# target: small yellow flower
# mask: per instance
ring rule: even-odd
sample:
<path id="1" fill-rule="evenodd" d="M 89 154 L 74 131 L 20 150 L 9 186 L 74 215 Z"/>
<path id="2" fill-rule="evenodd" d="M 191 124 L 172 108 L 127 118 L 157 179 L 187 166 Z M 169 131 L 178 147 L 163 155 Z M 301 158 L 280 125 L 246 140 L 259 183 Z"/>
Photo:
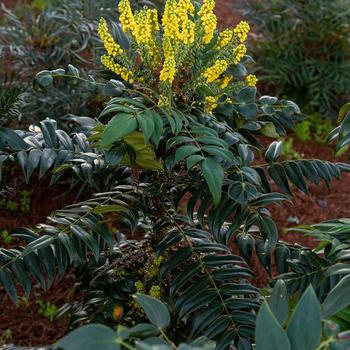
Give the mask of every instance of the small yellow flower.
<path id="1" fill-rule="evenodd" d="M 160 81 L 172 84 L 174 80 L 176 72 L 176 64 L 175 57 L 173 56 L 169 56 L 169 57 L 165 59 L 164 63 L 163 68 L 160 74 Z"/>
<path id="2" fill-rule="evenodd" d="M 226 30 L 220 33 L 219 36 L 217 44 L 216 43 L 215 49 L 219 50 L 225 47 L 231 42 L 233 35 L 233 33 L 231 29 L 226 29 Z"/>
<path id="3" fill-rule="evenodd" d="M 233 62 L 234 64 L 238 64 L 244 56 L 246 54 L 247 50 L 246 46 L 243 44 L 239 44 L 233 51 Z"/>
<path id="4" fill-rule="evenodd" d="M 101 17 L 98 28 L 98 33 L 101 39 L 108 54 L 109 55 L 115 57 L 119 55 L 123 54 L 123 50 L 120 45 L 116 43 L 111 34 L 109 33 L 107 23 L 105 19 Z"/>
<path id="5" fill-rule="evenodd" d="M 247 76 L 246 76 L 245 80 L 248 86 L 255 87 L 256 85 L 258 80 L 256 76 L 254 75 L 249 75 Z"/>
<path id="6" fill-rule="evenodd" d="M 206 79 L 207 83 L 211 83 L 213 82 L 220 77 L 220 75 L 224 73 L 227 69 L 228 65 L 226 61 L 227 60 L 217 60 L 214 64 L 214 65 L 206 69 L 206 70 L 203 74 L 203 75 Z"/>
<path id="7" fill-rule="evenodd" d="M 213 96 L 207 96 L 205 99 L 205 104 L 206 102 L 205 108 L 205 112 L 211 113 L 218 105 L 217 103 L 217 99 Z"/>
<path id="8" fill-rule="evenodd" d="M 120 14 L 119 19 L 120 22 L 122 26 L 123 31 L 126 33 L 130 32 L 133 33 L 135 29 L 136 25 L 135 18 L 134 18 L 129 0 L 120 0 L 119 4 L 118 5 L 118 10 Z"/>
<path id="9" fill-rule="evenodd" d="M 124 67 L 114 61 L 113 57 L 105 55 L 101 57 L 101 63 L 107 68 L 123 78 L 124 80 L 129 82 L 130 84 L 134 84 L 133 73 Z"/>
<path id="10" fill-rule="evenodd" d="M 240 42 L 243 43 L 246 41 L 248 33 L 249 33 L 250 29 L 250 27 L 248 23 L 244 21 L 242 21 L 234 28 L 234 32 L 237 36 Z"/>

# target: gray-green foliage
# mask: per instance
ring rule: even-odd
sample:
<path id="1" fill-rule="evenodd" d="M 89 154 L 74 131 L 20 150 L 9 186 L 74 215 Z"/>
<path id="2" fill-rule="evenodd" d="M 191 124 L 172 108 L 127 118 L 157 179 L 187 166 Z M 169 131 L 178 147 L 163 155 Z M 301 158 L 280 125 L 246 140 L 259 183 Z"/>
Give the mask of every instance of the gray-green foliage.
<path id="1" fill-rule="evenodd" d="M 350 68 L 349 64 L 350 52 L 349 38 L 350 30 L 349 24 L 350 20 L 350 0 L 337 0 L 333 1 L 323 0 L 288 0 L 266 1 L 242 0 L 241 8 L 248 20 L 254 27 L 257 35 L 252 46 L 255 58 L 259 67 L 258 74 L 261 81 L 267 83 L 272 91 L 280 95 L 286 95 L 292 98 L 302 106 L 308 108 L 312 112 L 317 112 L 326 117 L 333 116 L 350 93 Z"/>
<path id="2" fill-rule="evenodd" d="M 256 333 L 256 350 L 277 350 L 281 349 L 288 350 L 323 350 L 321 349 L 344 350 L 350 346 L 350 334 L 349 330 L 341 332 L 338 325 L 322 316 L 322 310 L 325 307 L 320 304 L 311 286 L 307 288 L 294 308 L 289 307 L 288 295 L 285 288 L 283 290 L 284 282 L 280 280 L 277 283 L 269 300 L 264 302 L 257 316 Z M 280 318 L 280 308 L 285 309 L 289 315 L 288 320 L 286 317 Z M 327 315 L 327 317 L 332 316 L 333 312 Z M 274 307 L 278 304 L 279 308 Z"/>

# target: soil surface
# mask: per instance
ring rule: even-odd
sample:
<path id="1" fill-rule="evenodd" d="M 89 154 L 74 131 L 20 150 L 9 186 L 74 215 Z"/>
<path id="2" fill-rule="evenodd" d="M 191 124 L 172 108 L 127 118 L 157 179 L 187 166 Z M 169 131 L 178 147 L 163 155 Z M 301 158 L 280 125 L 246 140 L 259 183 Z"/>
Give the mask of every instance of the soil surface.
<path id="1" fill-rule="evenodd" d="M 17 307 L 12 303 L 0 287 L 0 337 L 10 330 L 8 341 L 6 342 L 24 346 L 36 346 L 53 343 L 67 332 L 67 322 L 51 322 L 39 313 L 38 301 L 50 302 L 58 307 L 73 299 L 74 275 L 68 275 L 61 283 L 57 283 L 50 291 L 44 292 L 35 287 L 33 295 L 29 301 L 23 300 Z M 284 229 L 299 224 L 309 224 L 335 218 L 350 217 L 350 174 L 344 174 L 340 180 L 332 182 L 330 191 L 323 183 L 320 187 L 310 186 L 310 196 L 305 195 L 296 189 L 292 204 L 287 203 L 280 206 L 274 206 L 270 208 L 273 218 L 277 221 L 281 238 L 289 242 L 295 242 L 312 247 L 316 244 L 309 238 L 290 232 L 286 233 Z M 48 186 L 50 180 L 44 179 L 39 182 L 26 185 L 20 182 L 14 184 L 16 196 L 25 190 L 30 193 L 30 201 L 29 210 L 16 209 L 11 211 L 0 207 L 0 231 L 9 230 L 24 225 L 33 226 L 44 221 L 51 212 L 73 202 L 77 198 L 74 190 L 62 197 L 61 193 L 67 191 L 68 185 Z M 306 159 L 311 158 L 335 161 L 347 161 L 346 157 L 339 159 L 334 159 L 334 151 L 332 147 L 320 145 L 312 141 L 306 142 L 294 141 L 294 148 Z M 242 16 L 232 8 L 237 1 L 218 0 L 216 11 L 219 18 L 219 27 L 224 28 L 237 24 Z M 260 268 L 255 258 L 253 262 L 253 269 L 257 276 L 257 284 L 261 286 L 269 282 L 269 276 Z M 16 0 L 3 0 L 4 4 L 10 8 L 15 6 Z M 0 246 L 7 246 L 0 237 Z M 10 245 L 16 245 L 15 241 Z"/>

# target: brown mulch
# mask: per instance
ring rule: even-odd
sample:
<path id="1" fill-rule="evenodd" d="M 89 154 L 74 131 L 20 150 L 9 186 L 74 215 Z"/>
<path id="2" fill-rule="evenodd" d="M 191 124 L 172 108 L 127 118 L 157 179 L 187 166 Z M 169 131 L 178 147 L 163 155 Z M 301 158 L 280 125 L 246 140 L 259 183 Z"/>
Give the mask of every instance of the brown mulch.
<path id="1" fill-rule="evenodd" d="M 61 283 L 56 282 L 52 288 L 47 291 L 43 291 L 39 286 L 35 286 L 33 291 L 29 300 L 21 299 L 16 306 L 2 290 L 0 293 L 0 335 L 9 330 L 11 331 L 11 335 L 6 343 L 13 343 L 19 346 L 40 346 L 52 344 L 65 335 L 68 331 L 68 320 L 51 321 L 39 313 L 38 301 L 49 302 L 55 305 L 59 308 L 66 303 L 74 300 L 74 289 L 73 287 L 75 282 L 74 275 L 68 274 Z"/>

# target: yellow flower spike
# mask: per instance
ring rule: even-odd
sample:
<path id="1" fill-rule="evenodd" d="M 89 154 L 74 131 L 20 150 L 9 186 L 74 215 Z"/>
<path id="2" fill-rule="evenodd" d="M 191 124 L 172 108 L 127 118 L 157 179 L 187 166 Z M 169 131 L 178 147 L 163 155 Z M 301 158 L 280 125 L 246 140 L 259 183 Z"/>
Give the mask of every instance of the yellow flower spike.
<path id="1" fill-rule="evenodd" d="M 218 86 L 222 89 L 225 89 L 229 84 L 232 79 L 232 77 L 228 75 L 224 76 L 220 81 L 220 85 Z"/>
<path id="2" fill-rule="evenodd" d="M 246 41 L 248 33 L 249 33 L 250 29 L 250 27 L 248 23 L 244 21 L 242 21 L 234 28 L 234 32 L 237 36 L 240 42 L 243 43 Z"/>
<path id="3" fill-rule="evenodd" d="M 207 83 L 211 83 L 218 79 L 220 76 L 222 74 L 227 70 L 228 66 L 226 60 L 217 60 L 214 64 L 214 65 L 206 69 L 203 75 L 206 79 Z"/>
<path id="4" fill-rule="evenodd" d="M 184 12 L 188 13 L 192 16 L 194 15 L 195 9 L 195 8 L 191 0 L 179 0 L 178 3 L 179 14 L 180 18 L 182 16 L 180 14 Z"/>
<path id="5" fill-rule="evenodd" d="M 118 5 L 118 10 L 120 14 L 119 20 L 122 26 L 123 31 L 126 33 L 130 32 L 133 33 L 135 29 L 136 25 L 134 16 L 133 15 L 131 7 L 130 2 L 129 0 L 120 0 L 119 4 Z"/>
<path id="6" fill-rule="evenodd" d="M 140 44 L 147 44 L 150 42 L 152 35 L 152 25 L 149 21 L 150 17 L 146 10 L 142 10 L 137 12 L 136 12 L 134 17 L 135 19 L 136 25 L 133 34 L 137 43 Z"/>
<path id="7" fill-rule="evenodd" d="M 107 68 L 123 78 L 124 80 L 129 82 L 131 84 L 135 83 L 134 82 L 133 77 L 133 73 L 124 67 L 114 61 L 113 57 L 105 55 L 101 57 L 101 63 Z"/>
<path id="8" fill-rule="evenodd" d="M 175 57 L 173 56 L 169 56 L 169 57 L 165 59 L 164 63 L 163 68 L 160 74 L 160 81 L 172 84 L 174 80 L 176 72 L 176 64 Z"/>
<path id="9" fill-rule="evenodd" d="M 115 57 L 119 55 L 123 54 L 123 50 L 120 45 L 116 43 L 111 34 L 109 33 L 107 23 L 105 19 L 101 17 L 98 28 L 98 33 L 101 39 L 108 54 L 109 55 Z"/>
<path id="10" fill-rule="evenodd" d="M 201 8 L 198 14 L 200 16 L 202 25 L 204 32 L 204 34 L 203 39 L 204 43 L 209 44 L 212 39 L 213 39 L 215 30 L 217 26 L 217 19 L 213 11 L 215 7 L 215 1 L 213 0 L 204 0 Z"/>
<path id="11" fill-rule="evenodd" d="M 244 56 L 246 54 L 247 50 L 246 46 L 243 44 L 239 44 L 233 51 L 233 62 L 234 64 L 238 64 Z"/>
<path id="12" fill-rule="evenodd" d="M 148 21 L 149 25 L 150 25 L 153 32 L 158 32 L 160 29 L 158 21 L 158 11 L 155 9 L 147 9 L 147 13 Z"/>
<path id="13" fill-rule="evenodd" d="M 167 36 L 166 38 L 164 35 L 162 44 L 163 48 L 163 51 L 165 59 L 166 59 L 175 55 L 175 51 L 172 45 L 171 41 Z"/>
<path id="14" fill-rule="evenodd" d="M 209 113 L 210 113 L 214 110 L 215 110 L 218 105 L 217 103 L 217 99 L 213 96 L 207 96 L 205 99 L 205 111 Z"/>
<path id="15" fill-rule="evenodd" d="M 181 41 L 185 44 L 193 44 L 195 40 L 195 23 L 190 20 L 188 20 L 184 25 L 181 32 L 180 37 Z"/>
<path id="16" fill-rule="evenodd" d="M 217 43 L 215 47 L 216 50 L 219 50 L 225 47 L 231 42 L 233 35 L 233 33 L 231 29 L 227 29 L 225 30 L 219 34 L 218 42 Z"/>
<path id="17" fill-rule="evenodd" d="M 247 76 L 246 76 L 245 80 L 248 86 L 255 87 L 256 85 L 258 80 L 256 76 L 254 75 L 249 75 Z"/>
<path id="18" fill-rule="evenodd" d="M 167 0 L 165 6 L 162 22 L 164 29 L 164 35 L 169 38 L 174 40 L 178 40 L 180 36 L 179 27 L 179 19 L 177 14 L 178 8 L 178 6 L 176 0 Z"/>

